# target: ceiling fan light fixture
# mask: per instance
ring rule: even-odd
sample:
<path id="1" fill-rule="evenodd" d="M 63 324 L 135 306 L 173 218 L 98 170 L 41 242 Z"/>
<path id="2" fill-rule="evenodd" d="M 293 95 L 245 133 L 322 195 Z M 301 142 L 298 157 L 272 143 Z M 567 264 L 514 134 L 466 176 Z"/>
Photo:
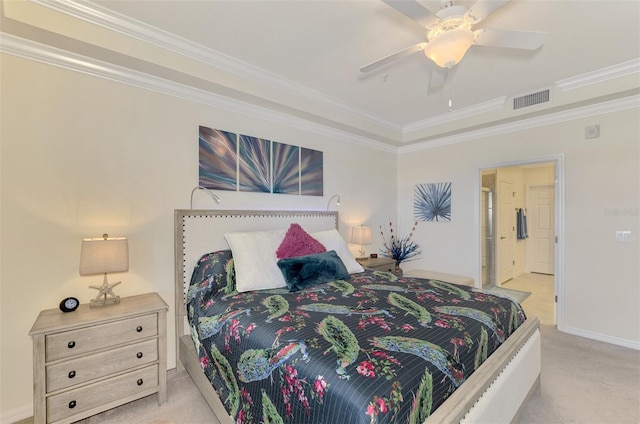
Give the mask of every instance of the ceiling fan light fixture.
<path id="1" fill-rule="evenodd" d="M 468 49 L 473 45 L 525 50 L 538 50 L 543 44 L 548 34 L 541 32 L 491 29 L 485 28 L 472 31 L 473 26 L 513 0 L 476 0 L 472 6 L 468 7 L 462 4 L 455 5 L 456 0 L 440 0 L 440 5 L 442 9 L 434 13 L 421 4 L 425 0 L 381 0 L 401 14 L 416 22 L 426 29 L 426 40 L 382 58 L 361 68 L 361 72 L 368 72 L 423 50 L 426 57 L 433 61 L 437 66 L 450 69 L 462 60 Z"/>
<path id="2" fill-rule="evenodd" d="M 474 32 L 467 28 L 458 28 L 448 31 L 442 32 L 429 41 L 424 51 L 425 55 L 439 66 L 445 68 L 450 68 L 457 64 L 464 56 L 467 50 L 473 45 L 475 38 Z"/>

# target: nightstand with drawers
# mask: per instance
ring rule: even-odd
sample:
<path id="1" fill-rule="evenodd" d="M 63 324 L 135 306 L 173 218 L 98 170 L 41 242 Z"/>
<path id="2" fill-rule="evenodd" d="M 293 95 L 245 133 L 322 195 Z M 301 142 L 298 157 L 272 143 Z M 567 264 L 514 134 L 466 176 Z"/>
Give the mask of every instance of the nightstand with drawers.
<path id="1" fill-rule="evenodd" d="M 376 258 L 356 258 L 357 262 L 361 264 L 365 268 L 377 271 L 395 272 L 395 262 L 393 259 L 381 257 Z"/>
<path id="2" fill-rule="evenodd" d="M 64 313 L 57 309 L 41 311 L 29 334 L 33 337 L 34 382 L 34 423 L 70 423 L 158 392 L 158 404 L 166 402 L 166 314 L 168 306 L 156 292 L 142 295 L 121 298 L 120 303 L 92 309 L 88 304 L 81 304 L 75 312 Z"/>

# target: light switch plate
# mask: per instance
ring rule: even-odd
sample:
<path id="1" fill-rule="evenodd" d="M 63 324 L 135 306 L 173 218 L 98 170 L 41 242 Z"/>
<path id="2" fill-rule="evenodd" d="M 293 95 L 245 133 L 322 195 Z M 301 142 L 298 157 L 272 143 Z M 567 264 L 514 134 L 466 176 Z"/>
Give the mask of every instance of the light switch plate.
<path id="1" fill-rule="evenodd" d="M 634 236 L 632 232 L 630 231 L 616 231 L 615 236 L 616 241 L 620 243 L 632 243 L 634 240 Z"/>

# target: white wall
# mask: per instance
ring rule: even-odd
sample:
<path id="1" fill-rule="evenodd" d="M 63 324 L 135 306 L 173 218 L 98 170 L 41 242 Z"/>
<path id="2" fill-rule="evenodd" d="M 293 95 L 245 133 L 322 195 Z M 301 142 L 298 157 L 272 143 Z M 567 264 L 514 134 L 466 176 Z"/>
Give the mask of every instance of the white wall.
<path id="1" fill-rule="evenodd" d="M 217 109 L 70 71 L 3 55 L 2 59 L 1 186 L 1 365 L 0 418 L 3 422 L 30 416 L 32 403 L 32 343 L 28 333 L 39 311 L 56 307 L 65 296 L 77 296 L 83 304 L 96 294 L 87 285 L 101 282 L 98 277 L 80 277 L 78 272 L 81 238 L 106 233 L 129 238 L 130 272 L 111 276 L 124 282 L 115 290 L 121 296 L 157 291 L 170 306 L 169 317 L 173 312 L 173 209 L 189 207 L 190 191 L 198 182 L 198 125 L 204 125 L 324 151 L 324 197 L 319 197 L 218 191 L 223 203 L 217 206 L 206 196 L 197 196 L 194 207 L 235 209 L 298 209 L 325 210 L 332 194 L 341 195 L 340 231 L 348 239 L 351 227 L 363 223 L 374 227 L 396 217 L 396 154 L 363 147 L 338 138 L 333 138 Z M 173 319 L 169 319 L 169 369 L 175 366 Z M 369 247 L 370 253 L 379 250 L 377 244 Z"/>
<path id="2" fill-rule="evenodd" d="M 405 269 L 420 268 L 472 276 L 478 281 L 479 264 L 478 191 L 480 169 L 524 161 L 531 161 L 564 154 L 565 212 L 565 262 L 560 264 L 564 271 L 564 292 L 560 294 L 564 305 L 564 316 L 558 318 L 563 330 L 640 349 L 640 273 L 639 264 L 640 218 L 639 214 L 640 196 L 640 117 L 639 108 L 634 108 L 545 126 L 421 151 L 400 154 L 398 165 L 398 214 L 406 220 L 411 218 L 414 185 L 420 183 L 452 181 L 452 222 L 422 222 L 418 225 L 417 240 L 423 247 L 423 254 L 419 260 L 402 264 Z M 626 244 L 617 243 L 613 237 L 616 230 L 633 231 L 635 242 Z M 584 140 L 584 127 L 596 123 L 601 125 L 601 138 Z"/>
<path id="3" fill-rule="evenodd" d="M 32 395 L 31 341 L 27 333 L 40 310 L 57 307 L 60 299 L 72 295 L 86 303 L 96 293 L 86 286 L 97 283 L 95 278 L 78 276 L 80 238 L 107 233 L 129 237 L 132 264 L 128 273 L 118 275 L 123 281 L 116 291 L 122 296 L 157 291 L 173 309 L 173 209 L 188 207 L 190 190 L 198 183 L 197 126 L 206 125 L 324 151 L 325 197 L 219 192 L 224 203 L 216 207 L 205 197 L 198 197 L 195 206 L 237 209 L 325 209 L 330 195 L 341 194 L 341 231 L 346 238 L 351 227 L 363 223 L 376 228 L 399 215 L 398 223 L 408 230 L 412 219 L 413 186 L 417 183 L 451 181 L 453 185 L 452 223 L 419 223 L 415 236 L 424 250 L 420 260 L 403 264 L 404 269 L 423 268 L 478 277 L 479 256 L 478 227 L 479 168 L 564 154 L 566 188 L 564 330 L 637 347 L 640 343 L 639 208 L 639 109 L 621 111 L 466 143 L 397 155 L 356 145 L 335 135 L 330 137 L 289 125 L 271 122 L 12 57 L 2 55 L 0 143 L 0 382 L 0 422 L 31 415 Z M 614 230 L 633 230 L 636 242 L 622 245 L 613 240 Z M 599 122 L 602 136 L 594 140 L 583 140 L 584 126 Z M 169 320 L 169 366 L 174 367 L 173 321 Z M 367 251 L 378 251 L 378 240 Z"/>

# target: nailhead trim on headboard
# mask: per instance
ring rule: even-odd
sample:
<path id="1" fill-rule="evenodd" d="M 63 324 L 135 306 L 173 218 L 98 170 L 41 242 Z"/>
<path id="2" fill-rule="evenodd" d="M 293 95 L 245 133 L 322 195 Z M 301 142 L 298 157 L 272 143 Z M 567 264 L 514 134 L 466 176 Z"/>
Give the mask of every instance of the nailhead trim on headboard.
<path id="1" fill-rule="evenodd" d="M 292 223 L 298 223 L 308 231 L 320 231 L 334 228 L 338 229 L 338 211 L 280 211 L 258 210 L 237 211 L 231 210 L 175 210 L 175 228 L 176 304 L 176 313 L 182 315 L 186 314 L 185 304 L 189 281 L 193 268 L 201 256 L 210 252 L 229 248 L 224 237 L 224 233 L 243 231 L 263 231 L 287 228 Z"/>

